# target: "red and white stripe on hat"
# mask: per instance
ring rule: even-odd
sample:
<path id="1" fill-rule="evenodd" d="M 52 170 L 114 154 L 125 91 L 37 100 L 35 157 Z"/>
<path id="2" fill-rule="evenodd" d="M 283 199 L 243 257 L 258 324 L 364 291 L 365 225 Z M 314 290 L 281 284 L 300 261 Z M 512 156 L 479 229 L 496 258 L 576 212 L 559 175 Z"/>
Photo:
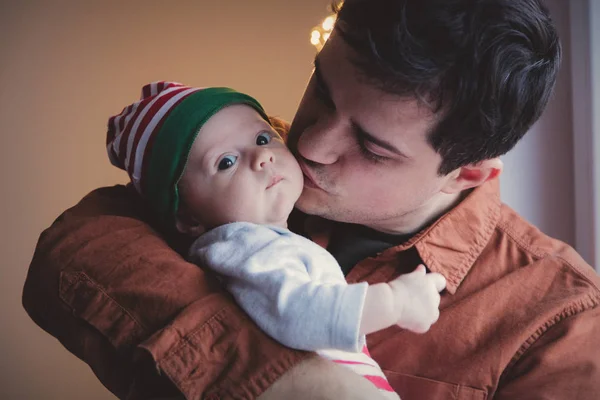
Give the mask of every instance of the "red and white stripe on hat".
<path id="1" fill-rule="evenodd" d="M 119 114 L 109 119 L 106 145 L 108 154 L 112 164 L 127 171 L 134 185 L 139 193 L 143 193 L 143 179 L 146 175 L 148 154 L 151 154 L 154 139 L 162 124 L 171 110 L 175 108 L 184 98 L 201 89 L 188 87 L 179 83 L 159 81 L 145 85 L 142 89 L 142 93 L 139 101 L 128 106 Z"/>

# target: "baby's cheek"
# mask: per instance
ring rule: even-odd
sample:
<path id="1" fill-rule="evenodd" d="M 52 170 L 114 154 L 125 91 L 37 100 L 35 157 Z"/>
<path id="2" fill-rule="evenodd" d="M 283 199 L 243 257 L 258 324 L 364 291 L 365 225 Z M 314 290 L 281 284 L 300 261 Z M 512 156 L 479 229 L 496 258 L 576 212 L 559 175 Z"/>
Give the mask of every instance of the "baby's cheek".
<path id="1" fill-rule="evenodd" d="M 242 196 L 235 198 L 235 200 L 228 202 L 227 207 L 226 206 L 228 216 L 233 220 L 240 221 L 247 221 L 255 218 L 255 211 L 251 206 L 253 202 L 252 198 Z"/>

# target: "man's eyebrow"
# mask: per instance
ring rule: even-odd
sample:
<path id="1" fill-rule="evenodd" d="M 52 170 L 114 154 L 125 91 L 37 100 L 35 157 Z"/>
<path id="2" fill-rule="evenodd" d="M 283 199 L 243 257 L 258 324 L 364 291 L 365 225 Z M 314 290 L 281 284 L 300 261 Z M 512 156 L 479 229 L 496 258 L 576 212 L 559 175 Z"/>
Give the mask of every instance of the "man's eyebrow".
<path id="1" fill-rule="evenodd" d="M 401 151 L 392 144 L 385 140 L 376 137 L 369 133 L 364 129 L 360 125 L 354 121 L 351 121 L 352 128 L 357 136 L 360 140 L 370 142 L 399 156 L 405 158 L 409 158 L 406 154 Z"/>

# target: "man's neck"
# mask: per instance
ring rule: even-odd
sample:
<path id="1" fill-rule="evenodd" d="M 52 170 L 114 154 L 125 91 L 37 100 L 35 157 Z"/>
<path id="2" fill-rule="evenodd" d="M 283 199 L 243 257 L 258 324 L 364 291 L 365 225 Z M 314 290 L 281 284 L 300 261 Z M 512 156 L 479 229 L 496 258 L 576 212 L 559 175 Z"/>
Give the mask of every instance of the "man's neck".
<path id="1" fill-rule="evenodd" d="M 372 229 L 389 234 L 404 235 L 415 234 L 436 221 L 441 217 L 460 203 L 472 190 L 468 190 L 463 192 L 451 195 L 445 194 L 441 194 L 437 197 L 432 199 L 419 208 L 409 213 L 383 221 L 364 225 Z"/>

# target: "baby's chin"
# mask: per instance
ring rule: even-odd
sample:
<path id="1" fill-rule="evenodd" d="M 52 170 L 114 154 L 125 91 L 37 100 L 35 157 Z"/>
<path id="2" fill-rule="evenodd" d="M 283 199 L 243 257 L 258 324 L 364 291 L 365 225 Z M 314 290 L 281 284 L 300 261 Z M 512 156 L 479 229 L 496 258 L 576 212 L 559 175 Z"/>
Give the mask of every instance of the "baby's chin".
<path id="1" fill-rule="evenodd" d="M 263 222 L 258 222 L 261 224 L 275 226 L 286 228 L 287 228 L 287 223 L 288 217 L 291 211 L 289 212 L 284 215 L 280 214 L 278 216 L 273 215 L 268 218 L 265 218 Z"/>
<path id="2" fill-rule="evenodd" d="M 277 210 L 273 210 L 275 212 L 267 218 L 265 220 L 264 224 L 281 227 L 287 228 L 287 221 L 294 207 L 294 204 L 284 206 L 280 205 Z"/>

